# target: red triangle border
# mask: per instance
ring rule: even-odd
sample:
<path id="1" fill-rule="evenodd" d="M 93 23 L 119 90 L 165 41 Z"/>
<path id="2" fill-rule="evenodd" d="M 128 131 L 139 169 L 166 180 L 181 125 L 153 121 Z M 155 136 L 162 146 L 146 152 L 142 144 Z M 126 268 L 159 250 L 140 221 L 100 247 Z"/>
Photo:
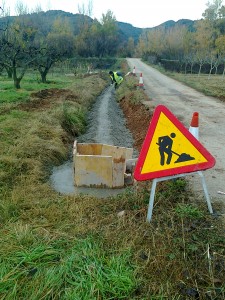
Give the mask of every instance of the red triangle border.
<path id="1" fill-rule="evenodd" d="M 139 181 L 152 179 L 181 174 L 200 171 L 201 170 L 212 168 L 216 163 L 215 159 L 206 149 L 189 131 L 172 113 L 168 108 L 163 105 L 158 105 L 155 109 L 153 116 L 151 121 L 144 141 L 136 164 L 134 172 L 134 178 Z M 158 123 L 161 112 L 163 112 L 166 116 L 180 131 L 193 145 L 205 158 L 207 161 L 205 162 L 184 166 L 163 170 L 146 173 L 142 175 L 141 171 L 145 162 L 148 151 L 150 147 L 153 136 Z"/>

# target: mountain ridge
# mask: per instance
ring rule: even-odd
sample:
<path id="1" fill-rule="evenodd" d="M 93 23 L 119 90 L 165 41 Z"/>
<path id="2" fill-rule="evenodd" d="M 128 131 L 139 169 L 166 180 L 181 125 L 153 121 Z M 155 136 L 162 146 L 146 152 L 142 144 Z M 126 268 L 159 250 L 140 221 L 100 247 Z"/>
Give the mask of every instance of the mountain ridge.
<path id="1" fill-rule="evenodd" d="M 129 23 L 120 21 L 116 21 L 119 31 L 120 36 L 125 40 L 127 40 L 132 37 L 136 43 L 143 31 L 152 30 L 162 28 L 168 29 L 177 26 L 187 26 L 192 32 L 195 21 L 187 19 L 181 19 L 177 21 L 170 20 L 153 27 L 143 27 L 145 28 L 136 27 Z M 49 32 L 53 23 L 58 17 L 67 18 L 72 26 L 74 35 L 79 34 L 79 24 L 84 16 L 87 22 L 91 24 L 95 20 L 88 16 L 80 14 L 79 13 L 75 14 L 67 12 L 60 10 L 49 10 L 45 12 L 43 11 L 36 13 L 31 13 L 26 15 L 38 18 L 43 18 L 43 26 L 45 26 L 45 32 Z M 14 20 L 23 16 L 23 15 L 19 16 L 12 16 L 4 17 L 0 18 L 0 26 L 6 22 Z"/>

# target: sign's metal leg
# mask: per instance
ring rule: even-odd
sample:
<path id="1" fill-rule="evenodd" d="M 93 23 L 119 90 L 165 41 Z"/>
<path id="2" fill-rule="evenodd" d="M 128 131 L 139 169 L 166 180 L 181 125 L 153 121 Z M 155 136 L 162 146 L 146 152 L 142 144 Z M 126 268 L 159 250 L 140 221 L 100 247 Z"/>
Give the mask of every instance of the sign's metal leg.
<path id="1" fill-rule="evenodd" d="M 153 208 L 154 202 L 155 192 L 157 181 L 157 179 L 153 179 L 151 190 L 149 202 L 149 204 L 147 216 L 147 222 L 150 222 L 151 220 Z"/>
<path id="2" fill-rule="evenodd" d="M 147 222 L 150 222 L 152 217 L 153 207 L 154 203 L 155 191 L 157 182 L 173 179 L 186 176 L 187 175 L 191 175 L 196 174 L 196 172 L 192 172 L 192 173 L 179 174 L 177 175 L 153 179 L 150 196 L 149 203 L 148 211 L 147 216 Z M 207 187 L 204 176 L 202 171 L 197 171 L 200 177 L 201 177 L 202 185 L 204 192 L 208 208 L 209 212 L 213 215 L 213 211 L 210 199 L 208 192 Z"/>
<path id="3" fill-rule="evenodd" d="M 213 214 L 213 211 L 210 199 L 207 188 L 204 176 L 202 172 L 203 171 L 198 171 L 199 176 L 200 175 L 202 182 L 203 189 L 204 191 L 207 204 L 209 212 L 212 214 Z"/>

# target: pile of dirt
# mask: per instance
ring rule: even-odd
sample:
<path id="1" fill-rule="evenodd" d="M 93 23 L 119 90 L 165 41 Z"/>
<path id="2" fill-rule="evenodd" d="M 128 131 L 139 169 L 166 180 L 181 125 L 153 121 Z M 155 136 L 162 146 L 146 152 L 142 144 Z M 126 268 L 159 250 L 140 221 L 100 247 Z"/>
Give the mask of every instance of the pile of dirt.
<path id="1" fill-rule="evenodd" d="M 54 88 L 50 88 L 52 89 L 44 89 L 37 92 L 35 92 L 31 93 L 31 98 L 37 98 L 42 99 L 51 98 L 53 97 L 60 96 L 66 92 L 67 90 L 60 89 Z"/>
<path id="2" fill-rule="evenodd" d="M 132 103 L 129 98 L 130 97 L 123 97 L 120 102 L 120 106 L 122 109 L 126 119 L 126 124 L 133 136 L 134 144 L 134 148 L 140 151 L 147 132 L 153 113 L 150 109 L 140 102 L 136 103 Z"/>
<path id="3" fill-rule="evenodd" d="M 51 89 L 44 89 L 37 92 L 35 92 L 31 93 L 29 102 L 20 104 L 19 108 L 26 111 L 35 110 L 43 110 L 47 108 L 50 108 L 52 104 L 60 102 L 69 101 L 75 101 L 79 97 L 75 94 L 71 90 L 67 89 L 49 88 Z"/>

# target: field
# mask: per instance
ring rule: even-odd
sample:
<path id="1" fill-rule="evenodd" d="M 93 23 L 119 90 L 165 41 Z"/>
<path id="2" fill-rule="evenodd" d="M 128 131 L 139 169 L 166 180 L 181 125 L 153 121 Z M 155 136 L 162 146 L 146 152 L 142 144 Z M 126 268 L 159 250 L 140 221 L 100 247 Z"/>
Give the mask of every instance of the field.
<path id="1" fill-rule="evenodd" d="M 225 101 L 225 76 L 220 75 L 216 75 L 214 74 L 210 76 L 206 74 L 186 74 L 171 72 L 166 72 L 161 69 L 159 70 L 163 71 L 166 75 L 171 77 L 186 84 L 191 87 L 192 87 L 197 90 L 204 93 L 206 95 L 216 97 L 222 100 L 223 101 Z"/>
<path id="2" fill-rule="evenodd" d="M 65 196 L 54 191 L 49 184 L 49 177 L 52 167 L 60 164 L 68 159 L 74 138 L 85 131 L 87 110 L 108 83 L 107 74 L 102 73 L 89 76 L 68 77 L 56 74 L 51 76 L 49 84 L 43 85 L 31 76 L 27 76 L 22 83 L 22 90 L 14 91 L 12 82 L 5 78 L 0 78 L 0 203 L 0 299 L 37 299 L 95 300 L 100 299 L 139 299 L 143 300 L 168 299 L 212 299 L 221 300 L 225 298 L 225 245 L 224 226 L 219 217 L 220 205 L 216 204 L 217 215 L 209 215 L 205 203 L 199 199 L 189 190 L 185 180 L 179 179 L 161 183 L 157 187 L 153 219 L 149 225 L 146 221 L 151 182 L 143 182 L 127 188 L 124 193 L 103 199 L 83 195 L 77 196 Z M 146 132 L 140 132 L 138 124 L 151 118 L 151 112 L 146 110 L 140 100 L 145 96 L 142 91 L 134 89 L 135 78 L 127 78 L 118 93 L 117 97 L 127 119 L 127 123 L 134 136 L 135 147 L 140 150 Z M 212 93 L 221 93 L 221 99 L 225 96 L 224 87 L 216 79 L 212 89 L 211 80 L 203 80 L 204 89 Z M 204 87 L 207 81 L 211 86 Z M 215 86 L 217 81 L 220 87 Z"/>

